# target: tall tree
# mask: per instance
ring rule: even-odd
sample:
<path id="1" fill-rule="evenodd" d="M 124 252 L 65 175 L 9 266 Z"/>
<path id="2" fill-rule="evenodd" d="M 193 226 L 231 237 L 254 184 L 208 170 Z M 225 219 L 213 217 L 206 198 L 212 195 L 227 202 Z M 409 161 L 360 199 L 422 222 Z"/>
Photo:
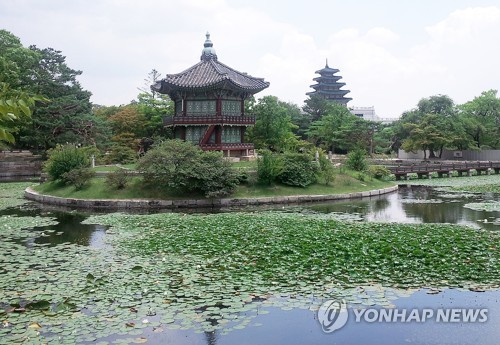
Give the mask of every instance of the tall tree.
<path id="1" fill-rule="evenodd" d="M 33 79 L 35 77 L 34 72 L 40 58 L 40 56 L 37 52 L 24 47 L 18 37 L 5 30 L 0 30 L 0 82 L 8 84 L 10 90 L 32 91 L 30 83 Z"/>
<path id="2" fill-rule="evenodd" d="M 137 110 L 144 115 L 146 120 L 145 129 L 145 137 L 152 138 L 158 136 L 167 137 L 171 137 L 171 131 L 163 126 L 163 117 L 173 115 L 174 111 L 174 106 L 173 102 L 168 95 L 158 93 L 151 88 L 151 86 L 161 79 L 161 73 L 154 69 L 152 69 L 144 80 L 144 86 L 137 88 L 141 91 L 137 97 Z"/>
<path id="3" fill-rule="evenodd" d="M 445 95 L 438 95 L 427 98 L 421 99 L 418 104 L 416 109 L 405 113 L 396 125 L 402 142 L 402 148 L 408 151 L 414 151 L 419 149 L 424 150 L 424 158 L 427 158 L 425 150 L 429 150 L 429 158 L 435 158 L 437 153 L 440 158 L 444 148 L 458 148 L 463 149 L 470 146 L 470 141 L 465 138 L 464 129 L 458 115 L 457 109 L 452 99 Z"/>
<path id="4" fill-rule="evenodd" d="M 374 131 L 372 123 L 362 119 L 352 114 L 345 106 L 334 103 L 330 103 L 327 108 L 327 112 L 318 120 L 312 123 L 307 133 L 311 141 L 318 145 L 322 146 L 327 150 L 334 152 L 344 152 L 359 148 L 369 150 L 370 145 Z"/>
<path id="5" fill-rule="evenodd" d="M 473 141 L 475 147 L 479 148 L 483 147 L 496 148 L 500 148 L 500 98 L 497 97 L 497 90 L 490 90 L 482 92 L 480 96 L 476 97 L 472 100 L 460 106 L 460 119 L 463 124 L 464 131 L 468 137 Z"/>
<path id="6" fill-rule="evenodd" d="M 76 78 L 80 75 L 81 71 L 74 70 L 67 66 L 65 59 L 61 52 L 51 48 L 40 49 L 35 46 L 24 48 L 18 38 L 5 30 L 0 30 L 0 81 L 9 84 L 11 89 L 20 92 L 39 95 L 51 102 L 37 103 L 31 118 L 25 117 L 19 125 L 20 131 L 14 134 L 17 146 L 23 148 L 37 148 L 46 149 L 54 146 L 58 143 L 70 142 L 84 144 L 94 144 L 100 133 L 106 132 L 105 123 L 96 119 L 91 112 L 90 92 L 83 90 Z"/>
<path id="7" fill-rule="evenodd" d="M 296 148 L 299 144 L 299 140 L 292 130 L 297 127 L 291 123 L 290 107 L 287 103 L 280 101 L 276 96 L 266 96 L 258 100 L 259 101 L 252 108 L 252 113 L 256 115 L 256 122 L 255 126 L 249 129 L 249 139 L 255 144 L 256 148 L 266 148 L 275 151 L 283 151 Z"/>
<path id="8" fill-rule="evenodd" d="M 329 111 L 329 106 L 333 103 L 318 95 L 311 95 L 305 102 L 303 109 L 304 113 L 308 114 L 311 122 L 317 121 Z"/>
<path id="9" fill-rule="evenodd" d="M 145 115 L 138 111 L 138 107 L 135 103 L 121 108 L 121 110 L 109 116 L 108 121 L 110 123 L 113 133 L 112 141 L 124 146 L 127 146 L 136 150 L 141 139 L 145 135 L 146 121 Z"/>
<path id="10" fill-rule="evenodd" d="M 42 101 L 42 98 L 30 96 L 24 92 L 16 91 L 9 89 L 9 84 L 0 82 L 0 141 L 11 143 L 15 143 L 15 139 L 13 133 L 15 133 L 20 122 L 26 118 L 29 119 L 32 113 L 32 109 L 35 105 L 35 101 Z"/>

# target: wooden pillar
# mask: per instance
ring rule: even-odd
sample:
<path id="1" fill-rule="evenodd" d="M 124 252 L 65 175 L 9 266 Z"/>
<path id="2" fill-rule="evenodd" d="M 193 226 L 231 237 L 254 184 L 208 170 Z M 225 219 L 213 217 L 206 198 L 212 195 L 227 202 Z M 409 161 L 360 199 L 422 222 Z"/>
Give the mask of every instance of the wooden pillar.
<path id="1" fill-rule="evenodd" d="M 242 99 L 241 102 L 241 115 L 243 116 L 245 113 L 245 106 L 244 99 Z"/>
<path id="2" fill-rule="evenodd" d="M 185 96 L 183 96 L 182 101 L 182 115 L 185 116 L 187 115 L 187 102 Z"/>
<path id="3" fill-rule="evenodd" d="M 240 127 L 240 133 L 241 139 L 241 143 L 244 143 L 245 141 L 245 135 L 246 127 L 242 127 L 244 126 Z"/>
<path id="4" fill-rule="evenodd" d="M 217 126 L 215 129 L 216 133 L 215 138 L 215 143 L 219 145 L 222 143 L 222 126 Z"/>
<path id="5" fill-rule="evenodd" d="M 218 116 L 222 116 L 222 101 L 221 96 L 218 96 L 216 102 L 216 115 Z"/>

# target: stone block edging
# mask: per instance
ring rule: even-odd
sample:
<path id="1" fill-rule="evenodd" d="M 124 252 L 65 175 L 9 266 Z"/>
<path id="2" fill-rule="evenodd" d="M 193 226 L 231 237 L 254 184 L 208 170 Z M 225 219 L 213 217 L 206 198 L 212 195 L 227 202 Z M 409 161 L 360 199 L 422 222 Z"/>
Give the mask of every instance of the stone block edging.
<path id="1" fill-rule="evenodd" d="M 97 209 L 166 209 L 189 208 L 214 208 L 255 205 L 278 204 L 288 204 L 337 200 L 376 196 L 392 192 L 398 190 L 398 185 L 370 191 L 342 194 L 312 195 L 298 195 L 275 197 L 249 198 L 198 199 L 172 199 L 168 200 L 148 199 L 85 199 L 65 198 L 41 194 L 29 187 L 25 189 L 24 198 L 45 204 L 70 207 Z"/>

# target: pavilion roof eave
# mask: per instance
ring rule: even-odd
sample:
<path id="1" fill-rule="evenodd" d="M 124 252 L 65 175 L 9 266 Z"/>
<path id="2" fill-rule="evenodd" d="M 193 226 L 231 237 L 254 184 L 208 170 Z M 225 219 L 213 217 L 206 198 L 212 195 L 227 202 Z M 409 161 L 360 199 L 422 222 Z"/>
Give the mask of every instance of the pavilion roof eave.
<path id="1" fill-rule="evenodd" d="M 177 92 L 201 92 L 215 90 L 229 90 L 239 92 L 246 94 L 254 94 L 259 92 L 263 90 L 269 86 L 269 82 L 264 82 L 263 86 L 251 88 L 247 87 L 243 87 L 237 84 L 230 79 L 227 78 L 222 80 L 207 84 L 198 86 L 180 86 L 173 83 L 169 83 L 168 81 L 164 80 L 158 82 L 152 86 L 152 90 L 165 94 L 171 94 Z"/>

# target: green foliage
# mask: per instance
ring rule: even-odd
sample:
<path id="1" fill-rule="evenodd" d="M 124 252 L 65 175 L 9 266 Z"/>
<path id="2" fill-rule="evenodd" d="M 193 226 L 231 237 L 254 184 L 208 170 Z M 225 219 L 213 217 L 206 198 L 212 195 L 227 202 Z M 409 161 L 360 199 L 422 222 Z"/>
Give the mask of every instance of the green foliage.
<path id="1" fill-rule="evenodd" d="M 306 100 L 302 110 L 308 115 L 310 122 L 318 121 L 325 115 L 329 112 L 329 110 L 331 103 L 323 97 L 318 95 L 312 95 Z"/>
<path id="2" fill-rule="evenodd" d="M 86 187 L 90 184 L 91 179 L 95 176 L 95 172 L 90 168 L 77 168 L 65 173 L 61 176 L 61 180 L 67 184 L 74 186 L 76 190 L 80 190 Z"/>
<path id="3" fill-rule="evenodd" d="M 376 124 L 364 120 L 354 115 L 344 106 L 333 103 L 328 105 L 322 117 L 312 123 L 307 132 L 309 140 L 329 151 L 348 151 L 357 148 L 368 149 Z"/>
<path id="4" fill-rule="evenodd" d="M 295 111 L 292 105 L 281 101 L 276 96 L 266 96 L 258 100 L 257 104 L 252 107 L 252 112 L 256 117 L 256 125 L 249 129 L 249 140 L 254 143 L 257 149 L 268 149 L 272 151 L 277 152 L 294 149 L 301 144 L 293 131 L 296 127 L 291 121 L 290 113 Z"/>
<path id="5" fill-rule="evenodd" d="M 117 189 L 118 190 L 123 189 L 129 184 L 130 180 L 130 178 L 128 170 L 124 169 L 118 169 L 118 170 L 111 172 L 106 175 L 106 184 L 113 189 Z"/>
<path id="6" fill-rule="evenodd" d="M 334 168 L 332 164 L 325 155 L 326 154 L 320 154 L 319 157 L 319 176 L 323 181 L 325 185 L 329 185 L 330 183 L 334 181 L 335 177 Z"/>
<path id="7" fill-rule="evenodd" d="M 107 164 L 117 164 L 115 163 L 124 164 L 129 164 L 133 163 L 137 161 L 137 152 L 128 146 L 117 143 L 113 144 L 109 153 L 106 157 Z"/>
<path id="8" fill-rule="evenodd" d="M 45 164 L 44 169 L 53 180 L 63 179 L 63 175 L 75 169 L 89 167 L 90 163 L 90 159 L 84 149 L 78 148 L 71 144 L 65 144 L 67 145 L 57 147 L 48 151 L 48 155 L 49 157 Z"/>
<path id="9" fill-rule="evenodd" d="M 390 171 L 384 166 L 380 165 L 371 165 L 369 166 L 368 167 L 368 174 L 373 177 L 377 179 L 382 179 L 386 178 L 391 175 Z"/>
<path id="10" fill-rule="evenodd" d="M 310 155 L 298 153 L 285 153 L 282 158 L 283 162 L 283 167 L 280 173 L 277 177 L 277 180 L 282 183 L 288 185 L 300 187 L 305 187 L 314 183 L 317 181 L 318 164 L 314 161 Z"/>
<path id="11" fill-rule="evenodd" d="M 366 155 L 365 151 L 361 150 L 362 149 L 358 149 L 351 152 L 347 155 L 346 165 L 351 169 L 357 171 L 365 171 L 367 168 Z"/>
<path id="12" fill-rule="evenodd" d="M 418 179 L 406 181 L 402 181 L 399 183 L 414 185 L 421 185 L 435 187 L 447 187 L 439 189 L 446 189 L 444 190 L 478 193 L 500 193 L 500 175 L 496 174 L 497 175 L 483 175 L 464 178 L 430 179 Z"/>
<path id="13" fill-rule="evenodd" d="M 166 140 L 148 151 L 140 160 L 138 164 L 138 169 L 143 172 L 145 183 L 154 185 L 158 188 L 168 189 L 178 193 L 184 193 L 188 192 L 201 193 L 208 198 L 220 197 L 228 195 L 233 192 L 237 185 L 238 181 L 237 174 L 232 168 L 231 164 L 225 160 L 220 152 L 204 152 L 198 147 L 188 142 L 184 142 L 179 140 Z"/>
<path id="14" fill-rule="evenodd" d="M 25 104 L 32 109 L 32 118 L 25 116 L 17 121 L 13 131 L 17 146 L 21 148 L 36 149 L 47 149 L 68 142 L 79 143 L 85 145 L 94 145 L 106 140 L 108 129 L 107 124 L 97 119 L 91 112 L 90 92 L 83 90 L 76 78 L 82 73 L 67 66 L 65 58 L 60 51 L 50 48 L 41 49 L 34 46 L 27 48 L 23 47 L 19 39 L 5 30 L 0 30 L 0 81 L 9 84 L 12 90 L 30 95 L 38 95 L 51 102 L 36 102 L 36 107 Z"/>
<path id="15" fill-rule="evenodd" d="M 32 110 L 35 106 L 35 102 L 47 101 L 45 98 L 37 96 L 31 96 L 25 92 L 11 89 L 7 83 L 0 82 L 0 141 L 5 141 L 13 144 L 15 140 L 13 133 L 18 131 L 18 126 L 24 121 L 29 121 L 32 114 Z"/>
<path id="16" fill-rule="evenodd" d="M 223 158 L 222 152 L 212 151 L 207 152 L 201 151 L 190 174 L 189 178 L 192 182 L 192 186 L 188 189 L 191 191 L 200 192 L 207 198 L 219 198 L 227 196 L 234 192 L 239 182 L 238 179 L 238 174 L 232 167 L 231 163 Z"/>
<path id="17" fill-rule="evenodd" d="M 394 123 L 394 133 L 402 147 L 406 151 L 414 151 L 423 150 L 425 160 L 429 151 L 429 158 L 441 157 L 443 148 L 464 150 L 475 147 L 479 148 L 482 143 L 486 141 L 495 145 L 500 143 L 495 136 L 500 121 L 500 102 L 496 97 L 496 91 L 490 90 L 474 100 L 460 107 L 456 106 L 448 96 L 440 95 L 422 99 L 415 110 L 404 113 L 400 121 Z M 498 122 L 494 121 L 496 115 Z M 487 131 L 492 134 L 485 135 Z M 496 138 L 491 140 L 486 138 Z"/>
<path id="18" fill-rule="evenodd" d="M 257 162 L 257 167 L 258 183 L 265 185 L 270 185 L 276 182 L 277 178 L 282 172 L 284 168 L 284 163 L 282 158 L 279 154 L 270 152 L 269 150 L 263 150 Z"/>
<path id="19" fill-rule="evenodd" d="M 493 149 L 500 148 L 500 99 L 497 95 L 497 90 L 490 90 L 484 92 L 478 97 L 460 106 L 460 120 L 463 125 L 465 136 L 471 140 L 476 148 L 482 148 L 487 146 Z"/>
<path id="20" fill-rule="evenodd" d="M 159 135 L 166 135 L 166 130 L 163 124 L 163 118 L 166 116 L 173 115 L 174 111 L 174 106 L 173 102 L 168 95 L 160 94 L 151 90 L 150 86 L 156 83 L 161 78 L 161 74 L 157 71 L 153 69 L 148 75 L 148 77 L 145 81 L 145 87 L 140 89 L 142 91 L 138 96 L 137 106 L 139 111 L 143 114 L 146 120 L 145 125 L 146 136 L 151 137 Z"/>

